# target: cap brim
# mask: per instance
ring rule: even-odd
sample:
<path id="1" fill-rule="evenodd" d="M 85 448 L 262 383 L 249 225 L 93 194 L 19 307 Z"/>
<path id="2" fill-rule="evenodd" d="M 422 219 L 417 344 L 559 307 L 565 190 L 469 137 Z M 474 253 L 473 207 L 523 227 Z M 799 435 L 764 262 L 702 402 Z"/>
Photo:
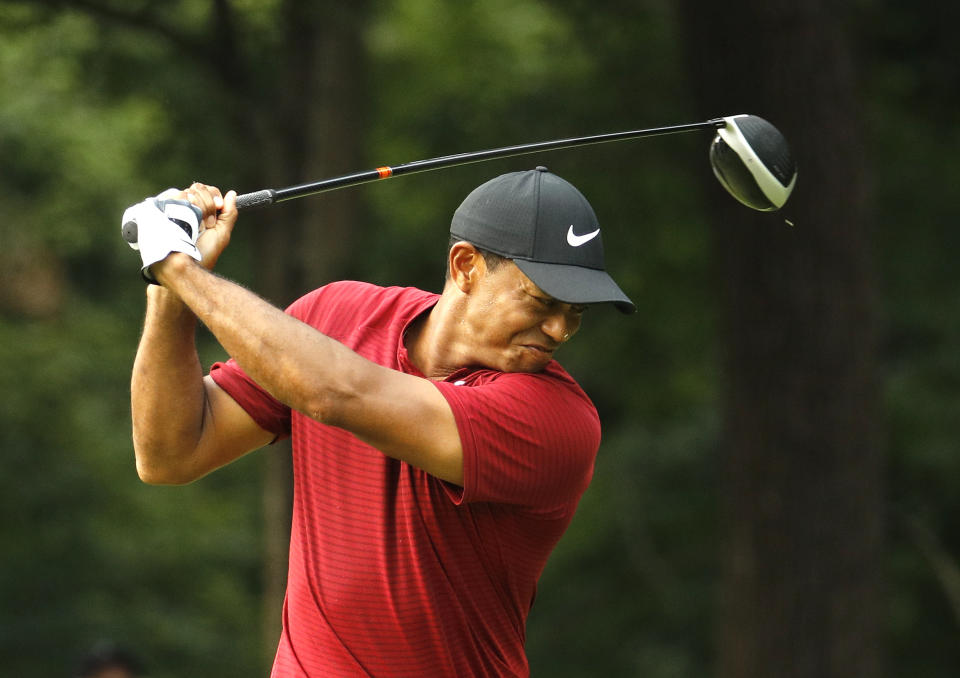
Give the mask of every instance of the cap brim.
<path id="1" fill-rule="evenodd" d="M 536 262 L 519 259 L 512 259 L 518 268 L 542 290 L 551 296 L 566 303 L 579 304 L 611 303 L 622 313 L 633 313 L 636 309 L 634 304 L 605 271 L 577 266 Z"/>

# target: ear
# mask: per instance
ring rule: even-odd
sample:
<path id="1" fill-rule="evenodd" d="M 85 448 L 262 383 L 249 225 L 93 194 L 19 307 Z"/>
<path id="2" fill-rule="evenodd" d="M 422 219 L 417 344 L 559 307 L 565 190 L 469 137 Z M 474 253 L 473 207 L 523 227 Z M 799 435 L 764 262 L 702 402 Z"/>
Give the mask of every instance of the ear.
<path id="1" fill-rule="evenodd" d="M 451 248 L 448 255 L 448 263 L 451 281 L 463 292 L 468 293 L 486 272 L 486 263 L 479 251 L 471 244 L 465 241 L 461 241 L 454 244 Z"/>

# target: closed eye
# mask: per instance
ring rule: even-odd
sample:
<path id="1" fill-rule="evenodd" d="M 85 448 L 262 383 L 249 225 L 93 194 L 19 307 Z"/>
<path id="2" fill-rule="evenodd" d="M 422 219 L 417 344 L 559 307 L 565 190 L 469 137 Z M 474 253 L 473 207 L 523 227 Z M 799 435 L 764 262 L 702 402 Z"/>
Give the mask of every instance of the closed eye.
<path id="1" fill-rule="evenodd" d="M 536 295 L 529 295 L 532 297 L 543 307 L 547 309 L 552 309 L 560 305 L 565 303 L 551 297 L 543 297 Z M 571 304 L 569 307 L 570 312 L 577 315 L 582 315 L 588 307 L 582 304 Z"/>

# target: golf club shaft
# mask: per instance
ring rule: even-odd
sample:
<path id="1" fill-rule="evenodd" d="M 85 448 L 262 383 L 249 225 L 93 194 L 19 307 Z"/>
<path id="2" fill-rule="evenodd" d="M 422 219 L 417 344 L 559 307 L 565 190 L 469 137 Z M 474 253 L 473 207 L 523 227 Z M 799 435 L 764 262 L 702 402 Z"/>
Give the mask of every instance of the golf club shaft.
<path id="1" fill-rule="evenodd" d="M 704 122 L 603 134 L 532 143 L 458 154 L 410 162 L 394 166 L 385 166 L 310 183 L 302 184 L 279 189 L 267 189 L 238 195 L 236 207 L 240 210 L 271 205 L 336 189 L 371 182 L 396 176 L 485 161 L 552 150 L 638 138 L 681 133 L 705 129 L 718 129 L 724 127 L 725 121 L 722 117 Z"/>

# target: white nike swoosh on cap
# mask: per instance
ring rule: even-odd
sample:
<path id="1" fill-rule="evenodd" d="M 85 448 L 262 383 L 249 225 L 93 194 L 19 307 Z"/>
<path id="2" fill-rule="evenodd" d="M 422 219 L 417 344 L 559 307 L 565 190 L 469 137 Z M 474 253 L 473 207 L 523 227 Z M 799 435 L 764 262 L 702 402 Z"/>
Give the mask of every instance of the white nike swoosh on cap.
<path id="1" fill-rule="evenodd" d="M 574 234 L 573 225 L 571 225 L 567 233 L 567 241 L 570 246 L 575 247 L 580 247 L 594 238 L 600 233 L 600 228 L 594 231 L 583 235 Z"/>

